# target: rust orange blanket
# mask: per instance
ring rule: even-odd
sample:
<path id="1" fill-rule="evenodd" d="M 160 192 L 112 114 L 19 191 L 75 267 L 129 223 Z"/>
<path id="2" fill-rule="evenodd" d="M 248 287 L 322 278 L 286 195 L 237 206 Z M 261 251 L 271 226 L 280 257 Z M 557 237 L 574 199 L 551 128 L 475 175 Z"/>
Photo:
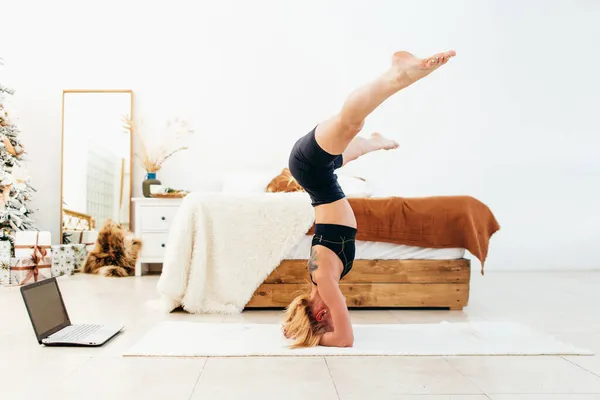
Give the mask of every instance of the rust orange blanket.
<path id="1" fill-rule="evenodd" d="M 385 242 L 431 248 L 465 248 L 481 261 L 483 274 L 483 265 L 487 256 L 490 238 L 500 227 L 493 214 L 487 206 L 473 197 L 465 196 L 440 196 L 436 197 L 412 198 L 393 197 L 381 198 L 348 198 L 356 216 L 358 229 L 357 240 Z M 312 227 L 308 234 L 314 233 Z"/>

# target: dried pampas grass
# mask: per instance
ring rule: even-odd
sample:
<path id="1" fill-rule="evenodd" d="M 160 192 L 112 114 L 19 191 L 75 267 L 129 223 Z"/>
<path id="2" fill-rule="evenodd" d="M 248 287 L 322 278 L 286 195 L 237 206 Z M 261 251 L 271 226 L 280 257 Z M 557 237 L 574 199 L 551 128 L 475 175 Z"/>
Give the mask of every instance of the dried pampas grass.
<path id="1" fill-rule="evenodd" d="M 150 146 L 148 142 L 135 126 L 134 122 L 127 116 L 122 117 L 123 128 L 131 133 L 131 135 L 136 137 L 136 142 L 138 149 L 135 154 L 144 170 L 149 173 L 154 173 L 160 170 L 164 162 L 179 152 L 188 149 L 188 146 L 178 144 L 185 136 L 193 133 L 194 131 L 188 127 L 188 123 L 177 118 L 167 122 L 166 130 L 166 134 L 162 136 L 162 142 L 155 146 Z"/>

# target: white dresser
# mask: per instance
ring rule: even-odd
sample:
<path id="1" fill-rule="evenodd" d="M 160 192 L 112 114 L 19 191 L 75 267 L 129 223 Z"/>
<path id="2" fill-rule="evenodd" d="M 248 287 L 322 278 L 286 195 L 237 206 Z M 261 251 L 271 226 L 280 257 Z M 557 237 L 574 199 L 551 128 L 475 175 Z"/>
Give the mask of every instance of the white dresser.
<path id="1" fill-rule="evenodd" d="M 134 234 L 143 241 L 141 254 L 136 265 L 135 276 L 141 276 L 144 268 L 144 264 L 155 263 L 162 263 L 170 228 L 182 199 L 135 198 L 133 197 L 134 209 Z"/>

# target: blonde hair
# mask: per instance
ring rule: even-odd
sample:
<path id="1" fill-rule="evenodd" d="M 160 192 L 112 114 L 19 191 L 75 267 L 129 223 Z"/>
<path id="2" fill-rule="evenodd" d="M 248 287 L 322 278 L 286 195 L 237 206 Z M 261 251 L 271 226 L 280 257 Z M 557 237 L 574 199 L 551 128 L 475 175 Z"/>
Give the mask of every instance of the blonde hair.
<path id="1" fill-rule="evenodd" d="M 327 330 L 327 323 L 317 321 L 310 308 L 310 300 L 309 295 L 305 293 L 298 296 L 294 299 L 286 309 L 285 317 L 284 329 L 288 338 L 296 340 L 291 346 L 292 349 L 297 348 L 313 347 L 318 345 L 322 337 Z"/>

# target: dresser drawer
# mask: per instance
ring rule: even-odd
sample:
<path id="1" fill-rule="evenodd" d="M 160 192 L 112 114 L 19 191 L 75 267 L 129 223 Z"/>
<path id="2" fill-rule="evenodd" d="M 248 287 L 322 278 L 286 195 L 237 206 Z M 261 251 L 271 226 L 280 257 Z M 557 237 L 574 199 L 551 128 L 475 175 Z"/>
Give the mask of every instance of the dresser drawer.
<path id="1" fill-rule="evenodd" d="M 143 243 L 141 254 L 142 257 L 163 257 L 165 250 L 168 238 L 168 233 L 143 233 L 141 236 Z"/>
<path id="2" fill-rule="evenodd" d="M 141 206 L 140 209 L 141 231 L 168 231 L 178 210 L 178 207 L 166 206 Z"/>

